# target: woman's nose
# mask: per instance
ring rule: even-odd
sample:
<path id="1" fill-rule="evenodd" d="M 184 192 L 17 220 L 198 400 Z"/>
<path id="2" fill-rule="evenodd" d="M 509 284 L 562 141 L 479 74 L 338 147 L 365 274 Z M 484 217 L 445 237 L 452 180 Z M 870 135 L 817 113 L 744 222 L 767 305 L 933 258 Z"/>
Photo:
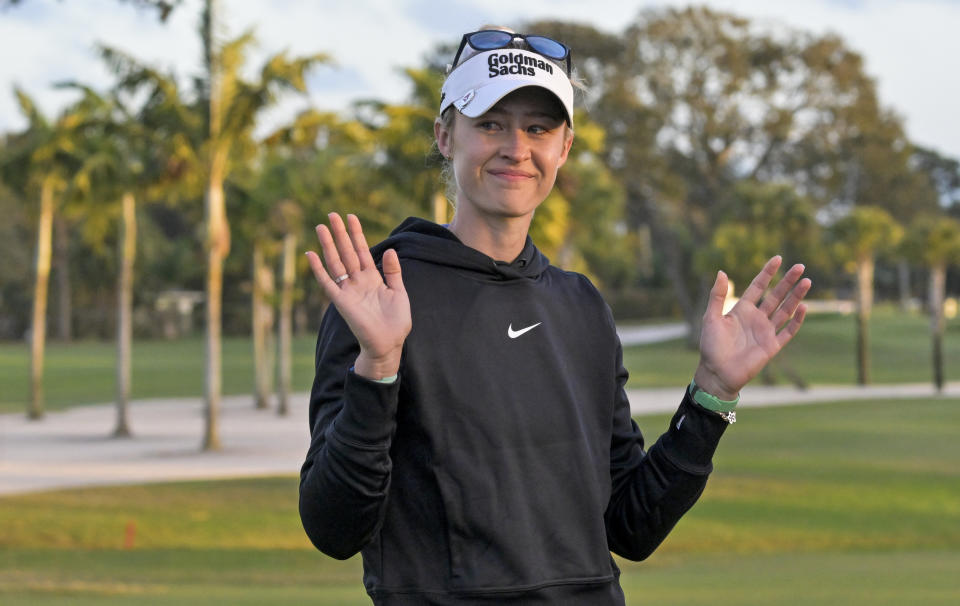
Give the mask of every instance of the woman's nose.
<path id="1" fill-rule="evenodd" d="M 513 129 L 505 133 L 504 141 L 501 146 L 501 154 L 505 157 L 515 162 L 524 160 L 528 158 L 530 153 L 529 141 L 527 139 L 526 132 L 521 129 Z"/>

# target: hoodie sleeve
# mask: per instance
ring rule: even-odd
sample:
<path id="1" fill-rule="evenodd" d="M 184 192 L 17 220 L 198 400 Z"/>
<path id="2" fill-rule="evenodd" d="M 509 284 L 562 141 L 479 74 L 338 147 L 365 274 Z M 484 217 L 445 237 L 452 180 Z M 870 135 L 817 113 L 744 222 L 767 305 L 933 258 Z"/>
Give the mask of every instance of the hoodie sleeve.
<path id="1" fill-rule="evenodd" d="M 638 427 L 631 417 L 629 404 L 624 388 L 628 373 L 622 366 L 622 349 L 617 345 L 618 383 L 611 444 L 611 471 L 612 491 L 605 518 L 609 548 L 615 553 L 631 560 L 642 560 L 650 555 L 701 495 L 712 467 L 712 457 L 727 424 L 721 417 L 696 405 L 685 389 L 683 398 L 666 432 L 645 453 L 643 437 Z"/>
<path id="2" fill-rule="evenodd" d="M 359 352 L 359 344 L 332 304 L 322 320 L 316 351 L 316 373 L 311 392 L 309 412 L 311 443 L 301 471 L 299 507 L 302 523 L 308 536 L 319 550 L 334 558 L 345 559 L 360 551 L 375 535 L 382 524 L 390 486 L 391 462 L 389 453 L 396 425 L 395 421 L 400 380 L 387 385 L 353 374 L 352 366 Z"/>

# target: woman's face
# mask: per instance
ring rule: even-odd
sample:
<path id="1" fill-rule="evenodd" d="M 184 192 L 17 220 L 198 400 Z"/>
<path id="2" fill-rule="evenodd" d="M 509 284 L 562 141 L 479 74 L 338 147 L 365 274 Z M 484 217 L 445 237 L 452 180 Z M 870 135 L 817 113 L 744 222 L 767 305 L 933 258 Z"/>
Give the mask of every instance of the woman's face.
<path id="1" fill-rule="evenodd" d="M 573 135 L 566 129 L 562 107 L 552 93 L 537 87 L 526 87 L 509 94 L 479 118 L 470 118 L 456 112 L 452 130 L 445 129 L 438 121 L 436 131 L 439 150 L 452 160 L 457 189 L 457 212 L 468 212 L 488 219 L 530 216 L 553 188 L 558 170 L 566 162 Z"/>

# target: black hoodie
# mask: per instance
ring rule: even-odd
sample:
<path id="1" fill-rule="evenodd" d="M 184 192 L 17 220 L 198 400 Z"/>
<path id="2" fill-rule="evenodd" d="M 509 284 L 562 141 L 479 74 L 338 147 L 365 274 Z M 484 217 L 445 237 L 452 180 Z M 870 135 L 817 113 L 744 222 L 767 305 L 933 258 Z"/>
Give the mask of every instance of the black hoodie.
<path id="1" fill-rule="evenodd" d="M 645 453 L 642 435 L 630 417 L 620 345 L 609 309 L 586 277 L 553 267 L 528 238 L 522 253 L 511 263 L 498 262 L 460 242 L 448 229 L 423 220 L 408 219 L 372 251 L 377 262 L 388 247 L 397 250 L 411 304 L 413 328 L 405 343 L 398 381 L 390 385 L 367 380 L 350 371 L 360 348 L 333 305 L 323 318 L 317 345 L 316 374 L 310 401 L 311 445 L 301 472 L 300 513 L 306 532 L 321 552 L 344 559 L 362 550 L 365 587 L 376 604 L 622 604 L 624 599 L 610 551 L 631 559 L 647 558 L 700 495 L 712 466 L 710 460 L 727 423 L 684 396 L 667 432 Z"/>

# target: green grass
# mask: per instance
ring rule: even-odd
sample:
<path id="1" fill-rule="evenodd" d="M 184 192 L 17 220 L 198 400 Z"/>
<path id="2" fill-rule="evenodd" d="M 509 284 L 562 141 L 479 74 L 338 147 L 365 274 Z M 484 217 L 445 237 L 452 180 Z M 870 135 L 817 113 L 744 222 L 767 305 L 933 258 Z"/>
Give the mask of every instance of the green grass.
<path id="1" fill-rule="evenodd" d="M 801 331 L 769 367 L 776 382 L 787 384 L 790 369 L 810 384 L 854 384 L 856 380 L 855 339 L 855 320 L 853 316 L 831 315 L 808 316 Z M 932 380 L 929 319 L 923 315 L 901 313 L 889 307 L 878 307 L 871 320 L 871 381 L 877 383 L 928 382 Z M 686 384 L 696 367 L 699 353 L 688 349 L 682 340 L 625 348 L 624 363 L 630 372 L 629 387 L 667 387 Z M 948 381 L 960 379 L 960 318 L 950 321 L 944 341 L 945 369 Z"/>
<path id="2" fill-rule="evenodd" d="M 835 604 L 839 605 L 960 604 L 960 499 L 960 400 L 944 398 L 866 403 L 834 403 L 743 411 L 739 422 L 728 430 L 715 459 L 716 470 L 702 498 L 648 562 L 620 562 L 628 604 L 699 605 Z M 361 585 L 361 566 L 358 558 L 339 563 L 311 549 L 297 517 L 296 478 L 282 477 L 58 491 L 0 499 L 0 604 L 41 604 L 369 604 Z M 669 419 L 663 414 L 638 419 L 651 441 Z M 131 521 L 136 528 L 134 549 L 122 549 L 127 526 Z"/>
<path id="3" fill-rule="evenodd" d="M 115 350 L 113 342 L 81 341 L 68 344 L 53 342 L 47 344 L 44 385 L 46 410 L 56 410 L 79 404 L 112 402 L 114 395 L 115 367 Z M 132 398 L 198 396 L 203 393 L 204 367 L 204 343 L 199 337 L 174 341 L 136 341 L 133 346 L 132 367 Z M 22 344 L 0 343 L 0 413 L 25 411 L 29 385 L 29 348 Z M 247 394 L 253 391 L 252 344 L 248 338 L 230 337 L 223 340 L 223 393 L 228 394 Z M 308 391 L 312 382 L 314 370 L 315 335 L 294 339 L 293 387 L 298 391 Z"/>
<path id="4" fill-rule="evenodd" d="M 113 398 L 115 353 L 112 342 L 86 342 L 48 344 L 44 385 L 47 410 L 56 410 L 79 404 L 111 402 Z M 853 316 L 820 315 L 810 317 L 799 335 L 774 362 L 771 369 L 780 381 L 785 381 L 783 368 L 791 368 L 811 384 L 851 384 L 855 382 L 854 341 L 854 321 Z M 902 314 L 882 306 L 875 313 L 872 323 L 873 382 L 877 383 L 924 382 L 931 380 L 928 318 L 915 314 Z M 204 346 L 200 337 L 177 341 L 136 341 L 133 350 L 133 398 L 199 396 L 203 392 Z M 627 348 L 624 353 L 625 366 L 631 371 L 629 387 L 663 387 L 683 385 L 690 381 L 699 354 L 686 348 L 682 340 L 663 343 Z M 29 351 L 24 344 L 0 343 L 0 413 L 25 411 L 28 393 Z M 251 344 L 248 338 L 226 338 L 223 344 L 223 387 L 226 394 L 251 393 L 253 388 Z M 294 339 L 293 390 L 307 391 L 312 383 L 315 335 Z M 947 379 L 960 377 L 956 361 L 960 359 L 960 319 L 949 323 L 945 346 Z"/>

